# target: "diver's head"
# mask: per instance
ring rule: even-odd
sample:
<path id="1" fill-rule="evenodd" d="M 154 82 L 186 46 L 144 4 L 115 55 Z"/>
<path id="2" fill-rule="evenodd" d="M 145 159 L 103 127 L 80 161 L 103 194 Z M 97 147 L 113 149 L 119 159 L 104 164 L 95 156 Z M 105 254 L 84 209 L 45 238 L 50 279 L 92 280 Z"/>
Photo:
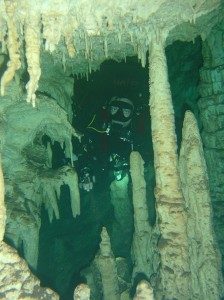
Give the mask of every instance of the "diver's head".
<path id="1" fill-rule="evenodd" d="M 133 116 L 134 111 L 134 107 L 133 103 L 130 99 L 126 98 L 121 98 L 114 96 L 116 97 L 112 97 L 110 101 L 108 106 L 109 112 L 112 122 L 112 123 L 117 124 L 118 124 L 123 127 L 125 127 L 129 125 Z"/>

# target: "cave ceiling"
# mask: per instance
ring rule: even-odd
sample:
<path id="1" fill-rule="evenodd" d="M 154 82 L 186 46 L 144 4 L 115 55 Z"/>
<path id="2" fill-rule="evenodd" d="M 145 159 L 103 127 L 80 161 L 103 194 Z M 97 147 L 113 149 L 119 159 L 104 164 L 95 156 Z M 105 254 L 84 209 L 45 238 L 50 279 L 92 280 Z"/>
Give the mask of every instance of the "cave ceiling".
<path id="1" fill-rule="evenodd" d="M 194 40 L 199 34 L 204 40 L 214 26 L 223 16 L 223 4 L 221 0 L 187 0 L 132 1 L 128 0 L 122 1 L 118 0 L 108 1 L 101 0 L 91 1 L 82 0 L 76 1 L 63 0 L 35 1 L 26 0 L 20 1 L 0 1 L 0 24 L 2 29 L 0 33 L 1 52 L 9 56 L 9 60 L 4 57 L 0 61 L 6 60 L 11 69 L 1 80 L 1 94 L 5 94 L 5 87 L 19 69 L 28 70 L 30 79 L 26 86 L 27 92 L 27 101 L 34 104 L 39 80 L 42 74 L 51 72 L 50 65 L 57 66 L 60 71 L 67 75 L 78 74 L 87 76 L 92 70 L 96 70 L 104 60 L 109 59 L 121 60 L 128 56 L 137 55 L 144 67 L 146 63 L 146 54 L 150 47 L 151 40 L 164 35 L 165 45 L 171 44 L 176 40 L 189 41 Z"/>

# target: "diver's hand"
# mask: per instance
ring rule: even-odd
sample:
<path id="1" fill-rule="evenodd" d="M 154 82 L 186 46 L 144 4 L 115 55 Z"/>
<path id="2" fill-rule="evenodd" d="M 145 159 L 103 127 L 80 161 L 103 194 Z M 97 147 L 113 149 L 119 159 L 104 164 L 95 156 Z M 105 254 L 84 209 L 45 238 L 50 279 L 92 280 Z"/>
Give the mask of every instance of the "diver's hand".
<path id="1" fill-rule="evenodd" d="M 92 190 L 95 182 L 95 175 L 94 177 L 91 173 L 91 170 L 87 167 L 82 170 L 79 182 L 79 187 L 84 190 L 88 192 Z"/>

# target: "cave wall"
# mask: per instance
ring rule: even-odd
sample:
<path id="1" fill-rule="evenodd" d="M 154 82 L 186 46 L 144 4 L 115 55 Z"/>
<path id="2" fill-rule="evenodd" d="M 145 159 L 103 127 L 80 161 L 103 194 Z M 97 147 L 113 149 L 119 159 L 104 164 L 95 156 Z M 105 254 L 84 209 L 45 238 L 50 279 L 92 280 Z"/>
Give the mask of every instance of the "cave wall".
<path id="1" fill-rule="evenodd" d="M 224 24 L 223 21 L 216 25 L 209 36 L 203 43 L 203 66 L 200 70 L 200 86 L 199 84 L 200 97 L 198 104 L 200 112 L 200 118 L 202 125 L 201 133 L 203 142 L 206 161 L 208 169 L 210 190 L 211 194 L 213 210 L 213 219 L 215 232 L 217 240 L 221 249 L 222 257 L 224 256 L 224 239 L 223 235 L 224 227 L 224 202 L 223 204 L 224 186 L 223 176 L 224 168 L 223 160 L 224 158 L 224 151 L 223 128 L 224 120 L 223 116 L 224 108 L 224 51 L 223 47 L 224 39 Z"/>
<path id="2" fill-rule="evenodd" d="M 52 99 L 44 95 L 40 95 L 41 102 L 37 109 L 33 109 L 23 101 L 25 96 L 22 83 L 20 82 L 12 82 L 9 93 L 5 96 L 1 98 L 1 148 L 4 176 L 6 183 L 6 196 L 7 218 L 5 237 L 7 241 L 19 250 L 22 255 L 26 258 L 30 266 L 36 271 L 37 266 L 39 242 L 39 231 L 41 223 L 40 216 L 41 205 L 45 205 L 49 214 L 49 218 L 58 217 L 57 200 L 57 196 L 55 190 L 64 183 L 68 183 L 68 180 L 72 175 L 75 183 L 74 170 L 69 173 L 68 169 L 52 170 L 52 159 L 51 144 L 56 140 L 63 146 L 69 157 L 71 136 L 75 134 L 74 130 L 68 121 L 66 112 Z M 46 133 L 49 137 L 50 141 L 48 147 L 44 146 L 42 138 Z M 62 179 L 66 172 L 67 177 Z M 50 186 L 54 189 L 52 194 Z"/>
<path id="3" fill-rule="evenodd" d="M 200 124 L 199 113 L 198 105 L 197 104 L 199 96 L 198 86 L 199 82 L 199 70 L 202 66 L 203 62 L 202 53 L 202 47 L 201 38 L 197 37 L 194 41 L 186 43 L 177 41 L 170 45 L 166 49 L 166 53 L 168 68 L 169 79 L 175 115 L 175 122 L 177 138 L 178 150 L 181 142 L 182 133 L 182 129 L 184 117 L 186 110 L 192 111 Z"/>

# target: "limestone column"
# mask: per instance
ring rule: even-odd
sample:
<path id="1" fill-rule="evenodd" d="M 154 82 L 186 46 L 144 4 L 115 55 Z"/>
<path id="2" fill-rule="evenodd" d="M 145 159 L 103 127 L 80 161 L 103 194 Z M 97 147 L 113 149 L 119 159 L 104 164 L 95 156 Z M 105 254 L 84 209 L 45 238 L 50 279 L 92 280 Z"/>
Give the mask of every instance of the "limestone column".
<path id="1" fill-rule="evenodd" d="M 180 153 L 180 172 L 183 191 L 188 211 L 188 226 L 187 226 L 189 242 L 190 261 L 190 265 L 192 280 L 192 299 L 210 299 L 217 300 L 222 298 L 223 294 L 223 282 L 221 268 L 221 255 L 218 249 L 214 236 L 212 217 L 212 208 L 206 164 L 200 135 L 194 115 L 188 110 L 185 115 L 182 134 L 182 141 Z"/>
<path id="2" fill-rule="evenodd" d="M 132 258 L 134 267 L 133 268 L 133 274 L 132 276 L 133 280 L 138 273 L 144 273 L 149 279 L 152 274 L 157 272 L 159 261 L 158 257 L 155 256 L 156 250 L 157 236 L 154 234 L 153 236 L 153 229 L 149 223 L 149 218 L 146 195 L 146 184 L 144 176 L 144 163 L 139 152 L 133 151 L 130 156 L 130 170 L 132 181 L 133 202 L 134 214 L 134 230 L 132 246 Z"/>
<path id="3" fill-rule="evenodd" d="M 150 108 L 151 122 L 152 138 L 154 153 L 154 160 L 156 180 L 156 187 L 155 191 L 157 215 L 157 220 L 161 235 L 158 245 L 158 249 L 161 257 L 160 278 L 160 283 L 158 287 L 158 300 L 164 296 L 166 298 L 187 299 L 190 292 L 188 287 L 189 277 L 188 251 L 187 246 L 186 221 L 186 215 L 183 197 L 181 190 L 180 180 L 178 172 L 178 167 L 177 148 L 174 119 L 174 113 L 169 82 L 165 50 L 163 41 L 157 36 L 152 42 L 149 52 L 149 67 L 150 89 Z"/>
<path id="4" fill-rule="evenodd" d="M 4 179 L 1 164 L 1 154 L 0 157 L 0 243 L 2 242 L 4 235 L 5 231 L 6 215 L 6 211 L 4 201 Z"/>
<path id="5" fill-rule="evenodd" d="M 101 275 L 103 290 L 103 299 L 106 300 L 120 300 L 119 288 L 118 281 L 116 262 L 116 261 L 111 249 L 110 239 L 106 229 L 104 226 L 101 233 L 101 239 L 99 255 L 95 258 L 96 262 L 97 265 Z"/>

